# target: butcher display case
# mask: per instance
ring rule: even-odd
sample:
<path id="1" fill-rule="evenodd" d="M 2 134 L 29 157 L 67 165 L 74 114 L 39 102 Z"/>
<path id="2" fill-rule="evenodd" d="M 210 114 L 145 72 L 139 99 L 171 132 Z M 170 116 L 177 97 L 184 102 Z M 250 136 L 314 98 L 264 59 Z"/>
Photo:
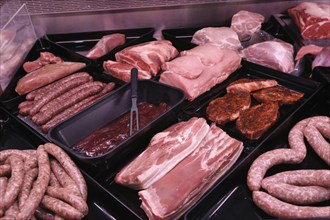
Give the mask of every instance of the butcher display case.
<path id="1" fill-rule="evenodd" d="M 330 176 L 330 164 L 326 157 L 329 153 L 320 154 L 302 130 L 297 136 L 302 137 L 306 151 L 302 161 L 276 162 L 264 172 L 264 179 L 285 171 L 302 170 L 320 170 L 325 173 L 325 179 L 321 191 L 324 198 L 309 205 L 311 209 L 301 208 L 302 204 L 295 205 L 284 203 L 283 208 L 274 209 L 257 204 L 254 191 L 271 193 L 264 188 L 252 191 L 249 183 L 250 167 L 262 154 L 292 148 L 291 132 L 295 126 L 308 118 L 316 118 L 307 121 L 319 131 L 323 146 L 329 146 L 330 110 L 330 66 L 312 66 L 317 54 L 311 52 L 298 60 L 294 60 L 302 47 L 312 44 L 318 47 L 318 54 L 323 48 L 330 47 L 330 38 L 311 40 L 302 39 L 299 28 L 289 15 L 287 10 L 305 1 L 301 0 L 233 0 L 229 1 L 219 0 L 113 1 L 100 0 L 68 1 L 6 1 L 0 0 L 0 8 L 7 7 L 11 3 L 24 4 L 34 29 L 35 42 L 24 56 L 23 62 L 16 66 L 13 76 L 4 95 L 0 95 L 0 152 L 10 149 L 35 149 L 48 142 L 56 144 L 66 152 L 78 167 L 86 180 L 88 191 L 87 203 L 89 211 L 83 218 L 87 220 L 98 219 L 117 220 L 173 219 L 187 220 L 198 219 L 261 219 L 287 218 L 296 208 L 306 214 L 307 209 L 316 214 L 306 218 L 329 219 L 330 213 L 323 215 L 325 209 L 330 206 L 329 186 Z M 185 52 L 200 46 L 191 42 L 196 31 L 209 27 L 230 27 L 232 16 L 240 11 L 258 13 L 264 17 L 258 37 L 240 41 L 239 56 L 240 62 L 234 70 L 220 82 L 193 98 L 187 95 L 193 86 L 181 85 L 162 80 L 163 73 L 168 72 L 164 63 L 166 58 L 140 50 L 123 62 L 116 53 L 141 45 L 156 41 L 165 41 L 175 49 L 175 59 L 185 56 Z M 242 144 L 242 150 L 235 160 L 221 154 L 219 163 L 230 164 L 224 173 L 217 170 L 208 172 L 215 150 L 205 154 L 206 162 L 187 164 L 195 169 L 200 166 L 201 170 L 191 169 L 184 179 L 180 176 L 175 176 L 178 186 L 175 200 L 167 198 L 146 198 L 142 196 L 145 192 L 158 196 L 156 190 L 166 192 L 166 184 L 153 188 L 154 184 L 144 187 L 122 183 L 143 176 L 134 176 L 129 180 L 119 180 L 119 174 L 150 148 L 162 153 L 154 162 L 145 157 L 146 164 L 155 167 L 154 176 L 161 175 L 160 180 L 175 168 L 179 174 L 181 161 L 200 153 L 197 148 L 193 149 L 184 158 L 178 159 L 174 156 L 174 144 L 186 148 L 194 141 L 205 144 L 205 148 L 215 145 L 204 136 L 199 141 L 196 127 L 187 128 L 183 133 L 178 126 L 187 123 L 196 118 L 203 119 L 208 127 L 214 127 Z M 297 100 L 289 103 L 276 103 L 275 121 L 257 139 L 244 134 L 235 120 L 222 124 L 211 119 L 208 108 L 213 103 L 231 93 L 227 88 L 240 80 L 276 82 L 276 86 L 287 91 L 283 96 L 298 95 Z M 167 108 L 133 135 L 119 134 L 124 142 L 98 155 L 92 148 L 93 157 L 75 149 L 76 145 L 83 142 L 88 137 L 98 137 L 92 141 L 96 148 L 103 148 L 98 142 L 111 146 L 111 141 L 96 135 L 96 131 L 129 115 L 132 95 L 131 83 L 106 69 L 104 63 L 128 64 L 132 67 L 141 67 L 138 62 L 141 56 L 157 63 L 159 71 L 147 79 L 138 80 L 138 104 L 146 103 L 158 106 L 165 103 Z M 65 62 L 83 62 L 85 67 L 68 75 L 87 74 L 90 80 L 103 86 L 114 84 L 109 92 L 100 96 L 93 94 L 75 102 L 76 94 L 71 97 L 71 104 L 62 106 L 70 97 L 62 96 L 70 89 L 63 91 L 64 84 L 51 87 L 52 82 L 43 86 L 38 98 L 29 98 L 30 92 L 23 93 L 17 92 L 17 83 L 28 74 L 23 63 L 42 63 L 40 55 L 45 52 L 53 54 Z M 289 73 L 245 59 L 241 51 L 253 44 L 273 40 L 292 45 L 293 70 Z M 59 111 L 50 117 L 64 117 L 45 131 L 42 123 L 38 124 L 31 109 L 44 97 L 50 101 L 57 99 L 50 106 Z M 95 59 L 87 55 L 105 35 L 125 34 L 125 42 Z M 248 108 L 254 108 L 264 103 L 254 96 L 255 91 L 250 91 L 251 102 Z M 162 217 L 166 201 L 171 201 L 176 209 Z M 175 165 L 168 171 L 159 170 L 164 160 L 170 160 Z M 187 194 L 180 192 L 184 187 L 191 189 L 195 183 L 205 186 L 207 190 L 196 187 Z M 53 109 L 41 107 L 37 111 L 45 115 Z M 0 48 L 3 44 L 6 26 L 2 26 Z M 184 136 L 190 132 L 196 132 L 196 137 L 186 140 Z M 166 50 L 160 46 L 155 48 L 150 49 L 160 54 Z M 325 4 L 330 9 L 329 0 L 310 1 Z M 23 115 L 24 103 L 33 106 Z M 188 80 L 196 80 L 200 74 L 188 76 Z M 322 15 L 330 25 L 330 14 Z M 305 219 L 304 215 L 292 215 L 296 219 Z M 171 179 L 163 178 L 163 182 L 174 183 Z M 65 117 L 59 113 L 71 109 Z M 222 139 L 215 144 L 226 146 Z M 6 165 L 0 156 L 0 167 Z M 206 176 L 200 182 L 197 174 Z M 269 112 L 259 112 L 260 118 Z M 0 218 L 4 215 L 0 205 Z M 91 97 L 94 101 L 83 103 Z M 57 95 L 53 90 L 64 92 Z M 5 54 L 0 50 L 0 59 Z M 254 117 L 254 121 L 265 120 Z M 322 128 L 316 128 L 317 122 Z M 308 185 L 316 188 L 322 186 Z M 168 192 L 176 192 L 174 188 Z M 126 122 L 125 129 L 129 127 Z"/>

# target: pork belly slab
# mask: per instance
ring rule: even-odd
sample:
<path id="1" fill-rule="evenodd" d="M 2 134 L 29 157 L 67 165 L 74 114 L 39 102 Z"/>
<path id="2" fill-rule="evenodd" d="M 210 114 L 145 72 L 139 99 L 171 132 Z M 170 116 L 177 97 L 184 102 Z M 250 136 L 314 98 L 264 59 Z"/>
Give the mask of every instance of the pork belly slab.
<path id="1" fill-rule="evenodd" d="M 217 57 L 219 58 L 216 63 L 207 58 L 207 52 L 202 53 L 201 51 L 196 52 L 197 48 L 193 48 L 195 52 L 191 53 L 187 51 L 184 60 L 195 59 L 197 55 L 202 60 L 208 60 L 210 65 L 205 65 L 202 71 L 197 72 L 193 72 L 187 75 L 189 69 L 183 70 L 184 66 L 182 65 L 174 71 L 172 68 L 170 72 L 166 70 L 161 74 L 159 81 L 166 84 L 182 89 L 185 93 L 188 100 L 193 100 L 200 95 L 205 92 L 209 90 L 217 84 L 222 82 L 227 79 L 229 75 L 239 68 L 241 65 L 241 59 L 237 52 L 231 49 L 224 48 L 217 50 Z M 179 57 L 170 62 L 177 62 L 177 60 Z M 171 64 L 167 64 L 168 66 Z"/>
<path id="2" fill-rule="evenodd" d="M 197 147 L 209 130 L 209 126 L 204 118 L 198 118 L 194 117 L 188 121 L 180 122 L 155 135 L 151 140 L 146 150 L 119 172 L 115 178 L 115 182 L 134 189 L 142 189 L 146 188 L 162 177 L 193 151 Z"/>
<path id="3" fill-rule="evenodd" d="M 150 219 L 177 219 L 194 204 L 198 201 L 206 191 L 210 189 L 214 184 L 236 161 L 242 152 L 243 147 L 243 143 L 231 137 L 218 127 L 213 124 L 207 134 L 197 148 L 187 157 L 163 177 L 148 188 L 138 193 L 142 202 L 142 208 Z"/>

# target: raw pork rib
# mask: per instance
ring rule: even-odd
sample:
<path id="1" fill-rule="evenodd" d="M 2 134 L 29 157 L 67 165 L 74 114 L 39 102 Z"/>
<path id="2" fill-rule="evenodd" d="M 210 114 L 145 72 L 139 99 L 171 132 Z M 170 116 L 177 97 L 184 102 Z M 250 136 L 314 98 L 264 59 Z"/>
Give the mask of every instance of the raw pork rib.
<path id="1" fill-rule="evenodd" d="M 241 41 L 248 40 L 252 34 L 260 30 L 261 29 L 261 25 L 264 21 L 264 16 L 260 14 L 242 10 L 237 13 L 233 15 L 231 22 L 231 28 L 237 33 L 239 38 Z"/>
<path id="2" fill-rule="evenodd" d="M 118 34 L 112 34 L 104 36 L 100 39 L 94 47 L 90 50 L 86 56 L 87 57 L 92 59 L 96 59 L 106 54 L 111 51 L 115 48 L 119 46 L 124 44 L 126 40 L 124 34 L 116 33 Z"/>
<path id="3" fill-rule="evenodd" d="M 212 65 L 205 65 L 205 67 L 198 77 L 196 73 L 191 76 L 187 76 L 187 71 L 178 72 L 170 71 L 164 71 L 161 75 L 159 81 L 166 84 L 182 89 L 185 93 L 188 100 L 193 100 L 201 94 L 209 90 L 214 86 L 219 83 L 223 82 L 232 73 L 241 66 L 240 63 L 241 59 L 237 52 L 231 49 L 223 48 L 219 50 L 218 57 L 221 58 L 218 63 L 212 63 Z M 189 59 L 194 55 L 185 55 L 188 56 L 184 59 Z M 200 55 L 200 58 L 203 59 L 203 55 Z M 195 53 L 196 56 L 199 53 Z M 206 52 L 204 55 L 208 53 Z"/>
<path id="4" fill-rule="evenodd" d="M 209 130 L 209 127 L 204 118 L 192 118 L 188 121 L 178 123 L 155 135 L 151 140 L 147 149 L 134 160 L 124 168 L 116 175 L 115 180 L 118 183 L 134 189 L 143 189 L 148 187 L 162 177 L 193 151 L 197 147 Z"/>
<path id="5" fill-rule="evenodd" d="M 191 42 L 198 45 L 202 45 L 208 43 L 212 43 L 222 48 L 228 48 L 236 50 L 242 47 L 237 34 L 235 31 L 228 27 L 208 27 L 197 31 L 194 34 Z"/>
<path id="6" fill-rule="evenodd" d="M 294 69 L 294 63 L 293 52 L 294 54 L 293 46 L 290 44 L 285 42 L 274 40 L 262 42 L 260 43 L 254 44 L 242 50 L 243 57 L 247 59 L 248 61 L 269 67 L 286 73 L 291 73 Z"/>
<path id="7" fill-rule="evenodd" d="M 294 7 L 289 9 L 288 8 L 288 13 L 297 25 L 301 33 L 302 38 L 307 39 L 319 39 L 330 38 L 330 4 L 315 3 L 309 2 L 304 2 Z"/>
<path id="8" fill-rule="evenodd" d="M 135 67 L 129 64 L 108 60 L 103 63 L 103 67 L 105 71 L 105 73 L 113 76 L 125 82 L 130 82 L 131 78 L 131 69 Z M 147 72 L 143 70 L 139 69 L 141 70 L 138 70 L 138 79 L 150 79 L 151 77 L 151 75 Z"/>
<path id="9" fill-rule="evenodd" d="M 172 59 L 177 56 L 179 52 L 177 50 L 170 41 L 166 40 L 158 40 L 144 43 L 128 47 L 120 51 L 115 54 L 116 60 L 117 62 L 121 62 L 125 63 L 130 64 L 137 68 L 148 72 L 154 76 L 157 74 L 160 69 L 162 64 Z"/>
<path id="10" fill-rule="evenodd" d="M 242 152 L 243 146 L 242 142 L 232 138 L 214 124 L 210 126 L 210 130 L 206 136 L 195 150 L 168 173 L 158 181 L 151 185 L 149 188 L 138 193 L 142 202 L 142 208 L 150 219 L 177 219 L 197 201 L 229 169 L 236 161 Z"/>

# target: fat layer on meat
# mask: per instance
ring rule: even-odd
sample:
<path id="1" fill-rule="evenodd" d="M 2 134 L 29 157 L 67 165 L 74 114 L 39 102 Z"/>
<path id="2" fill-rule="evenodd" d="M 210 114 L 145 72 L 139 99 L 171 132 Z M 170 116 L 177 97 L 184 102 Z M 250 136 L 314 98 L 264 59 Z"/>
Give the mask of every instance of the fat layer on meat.
<path id="1" fill-rule="evenodd" d="M 116 175 L 115 180 L 118 183 L 134 189 L 143 189 L 148 187 L 163 176 L 168 172 L 197 147 L 209 130 L 209 127 L 204 118 L 192 118 L 188 121 L 180 122 L 155 135 L 150 142 L 146 150 L 124 168 Z"/>

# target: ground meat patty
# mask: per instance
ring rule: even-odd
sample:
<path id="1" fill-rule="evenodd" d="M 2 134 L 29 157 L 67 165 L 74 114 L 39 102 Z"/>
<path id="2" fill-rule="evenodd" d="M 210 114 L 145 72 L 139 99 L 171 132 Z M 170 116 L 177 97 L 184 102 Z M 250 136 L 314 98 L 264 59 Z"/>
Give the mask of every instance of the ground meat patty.
<path id="1" fill-rule="evenodd" d="M 304 94 L 279 86 L 275 86 L 275 87 L 266 88 L 256 92 L 252 93 L 252 95 L 257 101 L 262 102 L 268 102 L 272 101 L 275 102 L 279 102 L 279 104 L 292 104 L 296 102 L 304 96 Z"/>
<path id="2" fill-rule="evenodd" d="M 228 93 L 239 92 L 250 92 L 262 89 L 272 87 L 278 85 L 277 81 L 272 79 L 255 79 L 243 78 L 238 80 L 237 80 L 229 84 L 226 89 Z"/>
<path id="3" fill-rule="evenodd" d="M 266 102 L 268 103 L 263 103 L 252 107 L 241 112 L 239 117 L 236 122 L 236 127 L 238 131 L 246 137 L 251 140 L 255 140 L 259 138 L 276 122 L 279 117 L 279 105 L 275 102 Z"/>
<path id="4" fill-rule="evenodd" d="M 239 92 L 235 93 L 228 93 L 225 95 L 210 102 L 206 110 L 206 112 L 208 119 L 218 124 L 222 125 L 230 121 L 234 121 L 238 118 L 241 111 L 250 107 L 251 102 L 251 98 L 249 93 L 245 92 Z"/>

